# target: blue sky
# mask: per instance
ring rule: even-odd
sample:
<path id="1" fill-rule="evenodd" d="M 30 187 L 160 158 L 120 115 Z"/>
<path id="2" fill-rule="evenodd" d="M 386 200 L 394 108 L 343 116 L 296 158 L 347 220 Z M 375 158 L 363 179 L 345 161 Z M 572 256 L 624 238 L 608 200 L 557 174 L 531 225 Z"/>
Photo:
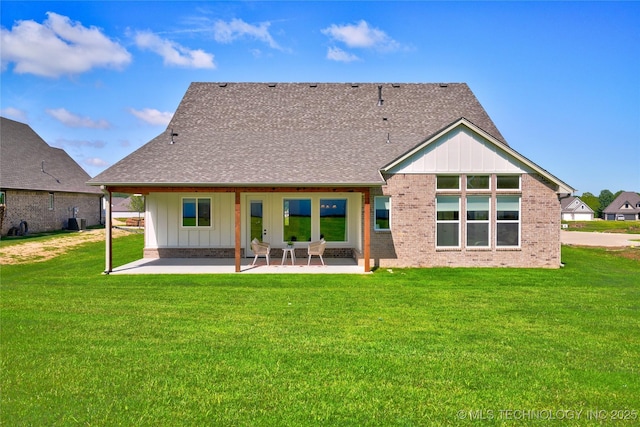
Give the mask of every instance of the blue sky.
<path id="1" fill-rule="evenodd" d="M 191 81 L 296 82 L 467 82 L 513 148 L 578 190 L 577 195 L 587 191 L 598 195 L 601 189 L 640 191 L 640 2 L 285 2 L 223 2 L 153 1 L 131 2 L 81 1 L 57 2 L 1 1 L 1 70 L 0 115 L 27 123 L 50 145 L 64 149 L 93 177 L 163 131 Z"/>

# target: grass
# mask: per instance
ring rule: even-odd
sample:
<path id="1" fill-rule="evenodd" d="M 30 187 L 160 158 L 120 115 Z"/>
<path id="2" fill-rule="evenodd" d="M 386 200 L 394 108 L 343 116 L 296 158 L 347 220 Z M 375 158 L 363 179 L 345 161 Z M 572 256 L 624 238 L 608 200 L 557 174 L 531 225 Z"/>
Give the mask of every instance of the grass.
<path id="1" fill-rule="evenodd" d="M 634 425 L 640 416 L 640 282 L 638 261 L 604 249 L 563 247 L 564 269 L 432 269 L 382 270 L 370 275 L 276 275 L 102 276 L 104 245 L 92 242 L 53 260 L 28 266 L 2 266 L 0 383 L 3 425 L 337 425 L 600 425 L 604 414 L 608 425 Z M 140 257 L 143 237 L 136 235 L 114 239 L 115 266 Z M 526 418 L 510 411 L 584 411 L 572 421 Z M 633 420 L 611 421 L 615 409 L 620 411 Z"/>
<path id="2" fill-rule="evenodd" d="M 561 221 L 565 224 L 569 224 L 567 230 L 572 231 L 599 232 L 621 233 L 634 234 L 640 234 L 640 221 L 602 221 L 599 220 L 595 221 Z"/>

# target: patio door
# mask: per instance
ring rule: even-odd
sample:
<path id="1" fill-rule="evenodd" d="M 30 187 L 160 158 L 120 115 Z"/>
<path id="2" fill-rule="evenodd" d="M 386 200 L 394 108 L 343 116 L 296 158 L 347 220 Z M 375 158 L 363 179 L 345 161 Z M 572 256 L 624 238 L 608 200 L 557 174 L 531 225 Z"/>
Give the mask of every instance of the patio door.
<path id="1" fill-rule="evenodd" d="M 246 252 L 248 256 L 254 256 L 253 251 L 252 253 L 250 242 L 255 238 L 261 241 L 268 242 L 266 224 L 264 216 L 264 200 L 255 198 L 256 199 L 249 199 L 248 204 L 247 233 L 247 237 Z"/>

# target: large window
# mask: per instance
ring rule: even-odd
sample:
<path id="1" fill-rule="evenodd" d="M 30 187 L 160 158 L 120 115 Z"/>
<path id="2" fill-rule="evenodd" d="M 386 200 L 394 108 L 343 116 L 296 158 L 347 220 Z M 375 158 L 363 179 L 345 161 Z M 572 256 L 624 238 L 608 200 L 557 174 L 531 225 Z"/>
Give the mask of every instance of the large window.
<path id="1" fill-rule="evenodd" d="M 520 245 L 520 196 L 498 196 L 496 200 L 496 243 L 498 247 L 516 247 Z"/>
<path id="2" fill-rule="evenodd" d="M 467 218 L 466 228 L 467 240 L 466 245 L 469 247 L 489 247 L 489 234 L 490 218 L 489 214 L 490 208 L 490 196 L 471 196 L 466 198 L 466 220 Z"/>
<path id="3" fill-rule="evenodd" d="M 182 198 L 182 227 L 211 227 L 211 198 Z"/>
<path id="4" fill-rule="evenodd" d="M 520 175 L 513 176 L 515 175 L 509 175 L 505 176 L 497 175 L 497 190 L 520 190 Z"/>
<path id="5" fill-rule="evenodd" d="M 347 241 L 347 199 L 320 199 L 320 232 L 326 241 L 343 242 Z"/>
<path id="6" fill-rule="evenodd" d="M 467 184 L 466 186 L 467 190 L 490 190 L 490 176 L 486 175 L 467 175 Z"/>
<path id="7" fill-rule="evenodd" d="M 311 241 L 311 199 L 283 199 L 283 241 Z"/>
<path id="8" fill-rule="evenodd" d="M 437 220 L 436 221 L 436 239 L 438 247 L 460 247 L 460 242 L 459 238 L 460 222 L 459 214 L 460 210 L 460 197 L 456 196 L 438 196 L 436 199 Z"/>
<path id="9" fill-rule="evenodd" d="M 391 201 L 389 196 L 379 196 L 374 198 L 374 209 L 375 213 L 374 224 L 374 229 L 378 231 L 385 230 L 390 230 L 390 223 L 391 205 Z"/>

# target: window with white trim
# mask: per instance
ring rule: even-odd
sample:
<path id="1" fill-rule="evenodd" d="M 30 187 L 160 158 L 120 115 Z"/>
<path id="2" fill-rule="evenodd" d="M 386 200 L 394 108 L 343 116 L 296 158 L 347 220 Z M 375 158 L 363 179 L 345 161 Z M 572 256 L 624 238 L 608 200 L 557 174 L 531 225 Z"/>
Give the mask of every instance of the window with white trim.
<path id="1" fill-rule="evenodd" d="M 211 227 L 212 222 L 211 219 L 211 199 L 209 198 L 186 197 L 182 199 L 182 227 Z"/>
<path id="2" fill-rule="evenodd" d="M 54 210 L 55 207 L 54 202 L 54 193 L 52 192 L 49 193 L 48 204 L 48 209 L 50 210 Z"/>
<path id="3" fill-rule="evenodd" d="M 490 196 L 470 196 L 466 198 L 466 247 L 488 247 L 490 243 Z"/>
<path id="4" fill-rule="evenodd" d="M 496 186 L 497 190 L 520 190 L 520 175 L 497 175 L 496 180 Z"/>
<path id="5" fill-rule="evenodd" d="M 388 196 L 376 196 L 374 199 L 374 229 L 377 231 L 386 231 L 390 230 L 391 220 L 391 198 Z"/>
<path id="6" fill-rule="evenodd" d="M 436 178 L 436 190 L 460 190 L 460 176 L 456 175 L 438 175 Z"/>
<path id="7" fill-rule="evenodd" d="M 496 247 L 520 247 L 520 203 L 521 197 L 516 195 L 511 196 L 496 196 Z"/>
<path id="8" fill-rule="evenodd" d="M 490 190 L 490 185 L 491 181 L 489 175 L 466 175 L 466 189 L 471 191 L 476 190 Z"/>
<path id="9" fill-rule="evenodd" d="M 320 198 L 320 233 L 326 241 L 341 242 L 346 242 L 348 237 L 347 232 L 348 217 L 347 214 L 347 199 L 324 199 Z"/>
<path id="10" fill-rule="evenodd" d="M 460 247 L 460 196 L 436 196 L 436 247 Z"/>

